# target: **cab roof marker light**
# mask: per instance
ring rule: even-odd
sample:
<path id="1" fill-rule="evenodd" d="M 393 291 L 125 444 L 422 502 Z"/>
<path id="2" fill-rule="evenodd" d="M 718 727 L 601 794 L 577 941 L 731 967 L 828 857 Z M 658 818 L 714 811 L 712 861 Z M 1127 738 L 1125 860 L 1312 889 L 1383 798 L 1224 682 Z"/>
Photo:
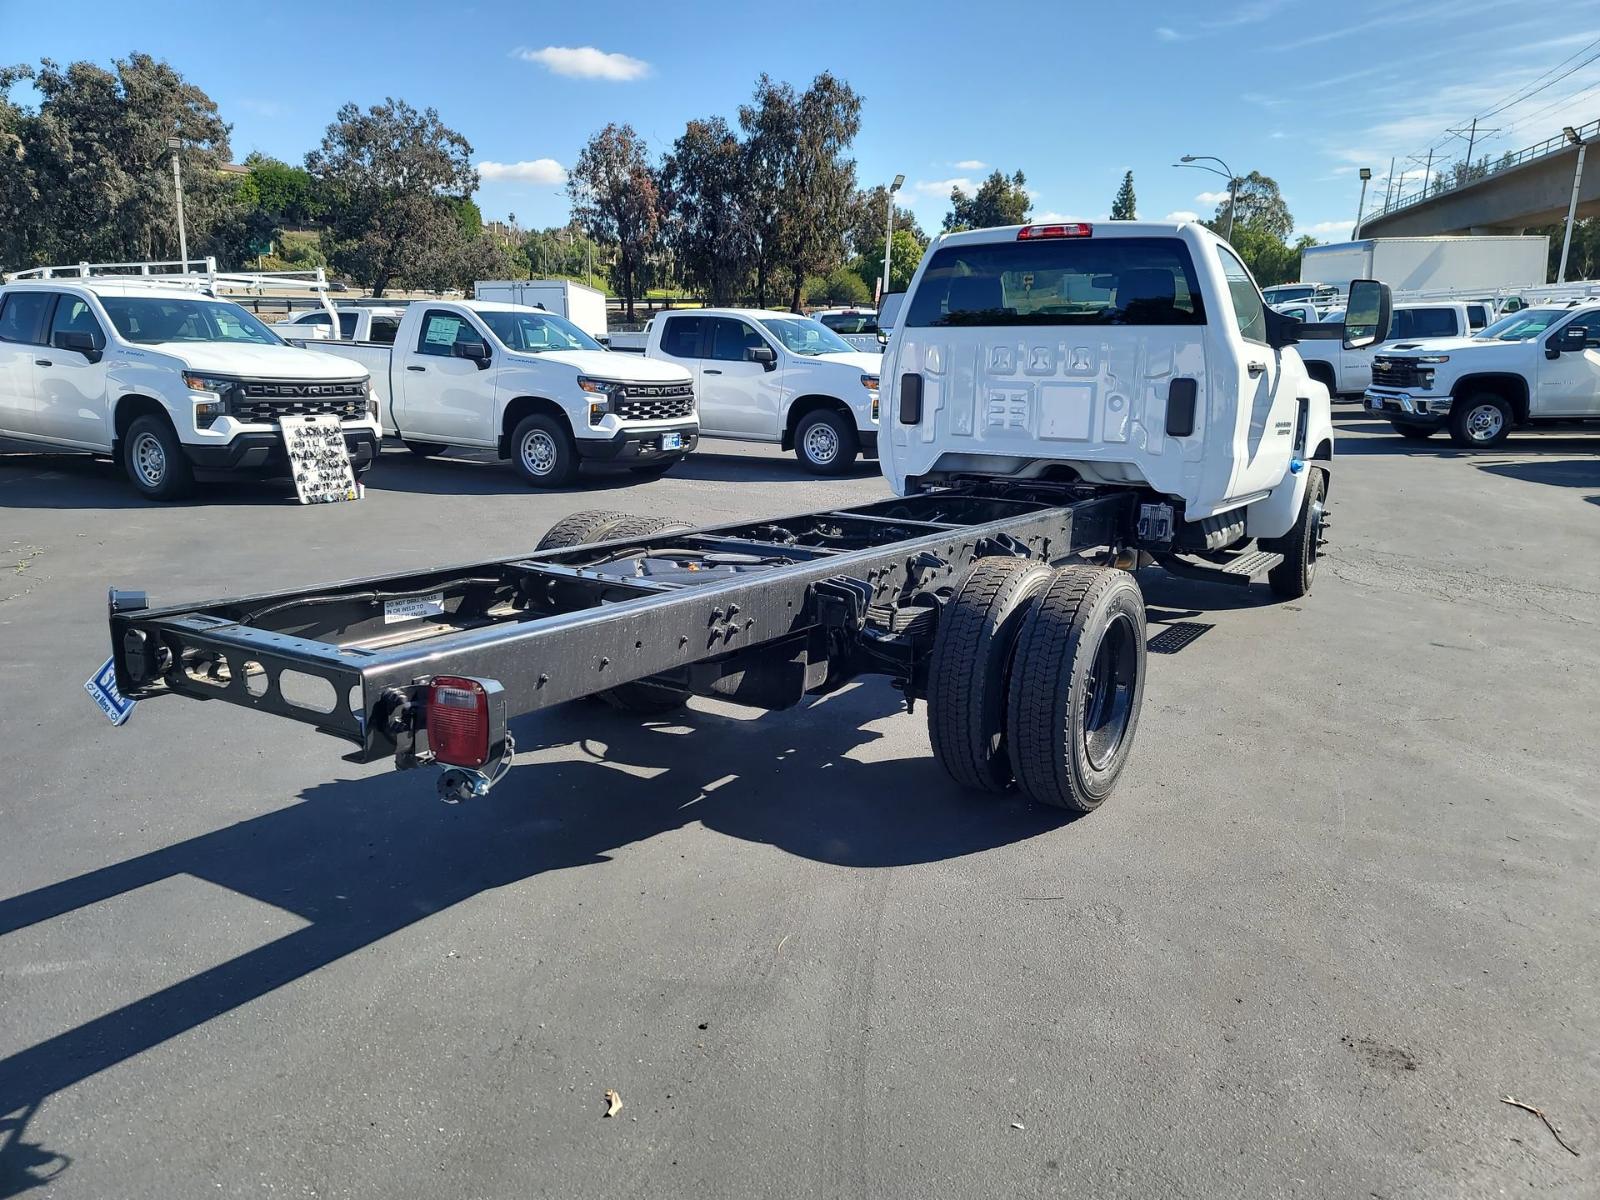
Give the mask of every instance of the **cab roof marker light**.
<path id="1" fill-rule="evenodd" d="M 1030 225 L 1022 227 L 1018 232 L 1017 240 L 1034 240 L 1091 237 L 1093 233 L 1093 224 L 1082 222 L 1054 224 Z"/>

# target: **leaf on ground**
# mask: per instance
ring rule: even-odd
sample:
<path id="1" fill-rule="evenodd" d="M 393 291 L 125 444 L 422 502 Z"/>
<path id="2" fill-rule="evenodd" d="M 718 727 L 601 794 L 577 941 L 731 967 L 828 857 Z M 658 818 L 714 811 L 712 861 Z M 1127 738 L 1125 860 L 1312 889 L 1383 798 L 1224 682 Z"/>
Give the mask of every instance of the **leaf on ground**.
<path id="1" fill-rule="evenodd" d="M 603 1116 L 608 1118 L 614 1117 L 621 1111 L 623 1104 L 620 1095 L 616 1090 L 607 1088 L 604 1093 L 604 1098 L 607 1104 L 607 1108 Z"/>

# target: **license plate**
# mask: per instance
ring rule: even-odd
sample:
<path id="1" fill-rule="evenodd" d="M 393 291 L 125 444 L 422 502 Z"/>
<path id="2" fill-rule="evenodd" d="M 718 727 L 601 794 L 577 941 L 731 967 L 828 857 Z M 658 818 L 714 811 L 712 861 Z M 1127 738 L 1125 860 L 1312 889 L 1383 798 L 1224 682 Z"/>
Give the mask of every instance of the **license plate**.
<path id="1" fill-rule="evenodd" d="M 113 659 L 108 659 L 85 684 L 85 690 L 113 725 L 120 725 L 126 722 L 137 702 L 123 696 L 117 686 Z"/>
<path id="2" fill-rule="evenodd" d="M 664 451 L 670 451 L 681 450 L 684 444 L 683 437 L 680 433 L 669 433 L 662 435 L 661 448 Z"/>

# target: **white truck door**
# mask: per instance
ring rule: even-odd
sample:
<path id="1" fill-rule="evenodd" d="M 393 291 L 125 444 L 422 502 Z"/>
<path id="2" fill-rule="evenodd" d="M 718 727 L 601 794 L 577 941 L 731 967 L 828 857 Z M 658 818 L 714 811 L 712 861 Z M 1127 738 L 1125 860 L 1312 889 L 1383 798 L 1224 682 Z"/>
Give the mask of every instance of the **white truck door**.
<path id="1" fill-rule="evenodd" d="M 77 445 L 109 449 L 112 443 L 106 392 L 106 366 L 98 353 L 106 347 L 106 336 L 87 299 L 69 294 L 59 294 L 54 310 L 48 337 L 49 346 L 35 358 L 35 374 L 38 432 L 43 436 Z M 65 348 L 68 342 L 81 341 L 84 336 L 90 337 L 96 353 L 92 356 L 79 349 Z"/>
<path id="2" fill-rule="evenodd" d="M 0 430 L 27 435 L 40 435 L 35 388 L 35 358 L 44 357 L 45 324 L 53 295 L 47 292 L 18 290 L 0 299 Z"/>
<path id="3" fill-rule="evenodd" d="M 1538 417 L 1575 416 L 1600 416 L 1600 312 L 1589 312 L 1578 316 L 1564 326 L 1543 336 L 1540 345 L 1562 337 L 1567 329 L 1582 328 L 1586 330 L 1585 349 L 1581 351 L 1564 351 L 1552 360 L 1541 354 L 1537 357 L 1537 388 L 1531 414 Z"/>
<path id="4" fill-rule="evenodd" d="M 495 444 L 493 425 L 495 405 L 493 369 L 483 370 L 472 360 L 458 356 L 457 347 L 476 342 L 492 348 L 492 339 L 463 312 L 431 308 L 423 311 L 415 341 L 396 349 L 395 386 L 404 388 L 404 401 L 400 415 L 403 436 L 415 440 L 436 441 L 451 444 L 486 446 Z"/>
<path id="5" fill-rule="evenodd" d="M 1240 420 L 1234 431 L 1236 465 L 1231 493 L 1236 497 L 1277 486 L 1287 468 L 1298 404 L 1288 388 L 1280 387 L 1282 355 L 1268 346 L 1264 301 L 1242 261 L 1224 246 L 1216 247 L 1232 304 L 1235 325 L 1244 342 L 1243 352 L 1233 367 L 1218 361 L 1217 372 L 1232 370 L 1237 376 Z"/>
<path id="6" fill-rule="evenodd" d="M 721 423 L 722 415 L 715 402 L 709 404 L 702 388 L 701 371 L 712 318 L 696 315 L 672 315 L 653 319 L 663 322 L 656 356 L 685 368 L 692 376 L 702 432 L 709 433 L 726 430 Z"/>
<path id="7" fill-rule="evenodd" d="M 706 357 L 702 364 L 699 394 L 702 399 L 702 429 L 706 428 L 704 412 L 708 408 L 718 413 L 718 428 L 732 436 L 770 441 L 778 440 L 782 433 L 782 406 L 786 356 L 747 321 L 728 317 L 712 318 Z M 747 359 L 748 352 L 765 347 L 777 356 L 774 368 Z"/>

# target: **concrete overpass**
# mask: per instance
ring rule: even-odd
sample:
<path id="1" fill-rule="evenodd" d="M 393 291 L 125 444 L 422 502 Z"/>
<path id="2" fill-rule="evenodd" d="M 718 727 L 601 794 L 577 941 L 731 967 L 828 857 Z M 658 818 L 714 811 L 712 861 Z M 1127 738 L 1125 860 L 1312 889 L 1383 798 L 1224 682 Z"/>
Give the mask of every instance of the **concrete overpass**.
<path id="1" fill-rule="evenodd" d="M 1488 174 L 1442 191 L 1396 197 L 1386 207 L 1365 215 L 1360 234 L 1361 238 L 1466 234 L 1522 234 L 1530 228 L 1564 223 L 1571 195 L 1578 148 L 1564 134 L 1521 151 L 1503 166 L 1493 166 Z M 1586 159 L 1577 212 L 1578 217 L 1600 216 L 1600 155 L 1599 151 Z M 1590 148 L 1600 141 L 1600 120 L 1575 130 Z"/>

